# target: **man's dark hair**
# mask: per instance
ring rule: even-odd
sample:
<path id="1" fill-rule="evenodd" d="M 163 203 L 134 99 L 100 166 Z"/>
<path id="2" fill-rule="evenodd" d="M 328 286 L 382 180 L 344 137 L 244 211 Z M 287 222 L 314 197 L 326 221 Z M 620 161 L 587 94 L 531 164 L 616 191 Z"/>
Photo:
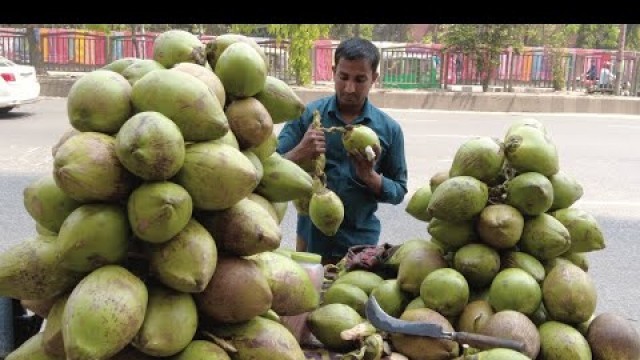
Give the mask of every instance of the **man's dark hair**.
<path id="1" fill-rule="evenodd" d="M 357 37 L 353 37 L 343 41 L 340 43 L 335 52 L 334 63 L 337 65 L 340 59 L 353 60 L 358 60 L 363 59 L 367 60 L 370 64 L 373 72 L 376 73 L 380 58 L 380 54 L 378 48 L 369 40 Z"/>

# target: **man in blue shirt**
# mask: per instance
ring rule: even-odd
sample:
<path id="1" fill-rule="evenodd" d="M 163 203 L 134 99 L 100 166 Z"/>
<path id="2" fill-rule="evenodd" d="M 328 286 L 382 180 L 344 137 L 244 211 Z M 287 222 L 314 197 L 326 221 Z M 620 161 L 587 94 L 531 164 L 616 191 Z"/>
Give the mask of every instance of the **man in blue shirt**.
<path id="1" fill-rule="evenodd" d="M 349 247 L 356 245 L 377 245 L 381 229 L 380 221 L 375 214 L 379 202 L 400 204 L 407 192 L 407 169 L 405 156 L 403 131 L 397 122 L 370 102 L 368 98 L 369 91 L 378 77 L 379 51 L 372 42 L 360 38 L 352 38 L 342 42 L 336 49 L 333 67 L 335 94 L 309 103 L 301 118 L 287 122 L 279 134 L 277 151 L 286 158 L 298 164 L 313 159 L 324 152 L 326 159 L 325 171 L 327 182 L 327 187 L 339 196 L 344 206 L 344 220 L 335 236 L 327 236 L 314 226 L 307 215 L 298 215 L 297 234 L 297 250 L 313 252 L 322 255 L 324 264 L 335 263 L 345 256 Z M 321 130 L 312 128 L 313 113 L 316 109 L 320 112 L 322 128 L 360 124 L 370 127 L 378 135 L 381 146 L 375 149 L 376 157 L 370 162 L 364 154 L 355 152 L 348 154 L 342 143 L 341 132 L 325 133 Z"/>

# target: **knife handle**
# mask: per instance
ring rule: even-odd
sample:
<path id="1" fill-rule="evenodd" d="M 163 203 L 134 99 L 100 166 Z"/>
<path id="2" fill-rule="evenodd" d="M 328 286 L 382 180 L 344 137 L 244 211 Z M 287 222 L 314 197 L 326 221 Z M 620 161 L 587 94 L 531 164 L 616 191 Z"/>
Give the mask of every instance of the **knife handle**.
<path id="1" fill-rule="evenodd" d="M 451 332 L 452 340 L 462 343 L 481 350 L 491 348 L 507 348 L 521 352 L 525 352 L 525 345 L 522 341 L 501 338 L 466 332 Z"/>

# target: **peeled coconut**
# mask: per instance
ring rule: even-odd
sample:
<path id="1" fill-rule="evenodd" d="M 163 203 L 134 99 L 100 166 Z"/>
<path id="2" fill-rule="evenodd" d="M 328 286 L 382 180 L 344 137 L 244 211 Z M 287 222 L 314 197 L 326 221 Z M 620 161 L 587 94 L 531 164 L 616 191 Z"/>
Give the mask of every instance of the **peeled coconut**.
<path id="1" fill-rule="evenodd" d="M 372 128 L 360 124 L 355 125 L 349 125 L 345 127 L 346 132 L 342 134 L 342 142 L 347 152 L 351 152 L 355 151 L 364 153 L 367 146 L 374 148 L 380 146 L 380 142 L 376 132 Z"/>

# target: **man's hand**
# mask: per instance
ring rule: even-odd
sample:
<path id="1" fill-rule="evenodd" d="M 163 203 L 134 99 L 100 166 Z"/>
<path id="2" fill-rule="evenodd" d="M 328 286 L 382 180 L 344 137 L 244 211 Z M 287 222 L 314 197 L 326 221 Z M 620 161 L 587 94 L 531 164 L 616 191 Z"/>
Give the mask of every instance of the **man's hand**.
<path id="1" fill-rule="evenodd" d="M 349 155 L 355 168 L 358 179 L 368 186 L 375 194 L 380 194 L 382 178 L 374 169 L 374 165 L 380 156 L 381 152 L 379 145 L 372 147 L 375 154 L 375 158 L 369 160 L 365 152 L 353 151 L 349 153 Z"/>
<path id="2" fill-rule="evenodd" d="M 319 155 L 325 153 L 326 149 L 325 135 L 323 130 L 315 129 L 310 125 L 299 144 L 288 153 L 286 157 L 290 160 L 297 163 L 303 162 L 303 161 L 315 159 Z"/>

